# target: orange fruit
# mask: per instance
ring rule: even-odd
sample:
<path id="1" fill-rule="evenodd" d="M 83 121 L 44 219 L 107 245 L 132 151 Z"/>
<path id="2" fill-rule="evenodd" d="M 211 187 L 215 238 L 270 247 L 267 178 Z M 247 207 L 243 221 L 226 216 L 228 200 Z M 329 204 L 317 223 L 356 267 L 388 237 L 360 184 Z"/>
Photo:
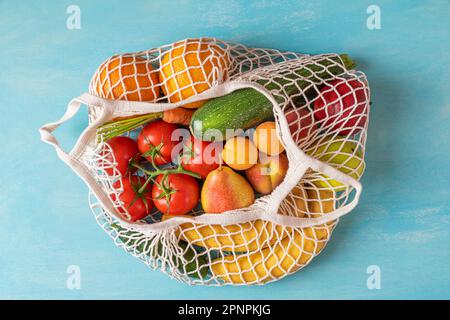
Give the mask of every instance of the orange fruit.
<path id="1" fill-rule="evenodd" d="M 93 78 L 92 86 L 94 93 L 103 98 L 132 101 L 154 101 L 160 96 L 160 89 L 158 76 L 156 71 L 154 71 L 151 65 L 147 60 L 137 57 L 117 55 L 104 62 L 99 68 Z"/>
<path id="2" fill-rule="evenodd" d="M 172 48 L 165 53 L 161 61 L 159 79 L 162 84 L 162 89 L 164 93 L 168 98 L 169 102 L 174 103 L 181 101 L 200 93 L 208 89 L 212 86 L 224 82 L 228 77 L 228 69 L 230 62 L 229 54 L 222 48 L 214 43 L 210 43 L 205 40 L 194 39 L 190 39 L 182 42 L 175 43 Z M 198 108 L 206 101 L 199 101 L 182 106 L 186 108 Z"/>
<path id="3" fill-rule="evenodd" d="M 255 145 L 249 139 L 242 137 L 235 137 L 228 140 L 225 144 L 222 151 L 222 158 L 225 163 L 232 168 L 236 170 L 244 170 L 248 169 L 256 164 L 258 159 L 258 151 Z"/>
<path id="4" fill-rule="evenodd" d="M 272 156 L 277 155 L 284 151 L 284 147 L 277 135 L 276 130 L 276 126 L 275 122 L 271 121 L 267 121 L 257 126 L 255 131 L 253 135 L 253 141 L 256 146 L 258 150 Z"/>

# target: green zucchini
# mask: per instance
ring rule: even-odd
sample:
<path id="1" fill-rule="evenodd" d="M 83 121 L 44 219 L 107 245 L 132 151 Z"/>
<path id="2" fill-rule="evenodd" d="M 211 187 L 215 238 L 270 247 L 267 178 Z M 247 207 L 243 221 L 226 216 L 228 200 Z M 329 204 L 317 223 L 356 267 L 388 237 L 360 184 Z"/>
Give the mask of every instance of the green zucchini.
<path id="1" fill-rule="evenodd" d="M 243 88 L 235 91 L 229 94 L 209 100 L 200 108 L 196 110 L 191 119 L 190 125 L 190 129 L 193 135 L 197 138 L 208 141 L 215 140 L 224 140 L 230 137 L 230 133 L 239 129 L 245 130 L 254 127 L 267 120 L 273 118 L 273 107 L 271 103 L 263 94 L 252 88 Z M 345 53 L 339 56 L 332 56 L 327 59 L 317 61 L 306 64 L 287 76 L 276 77 L 270 81 L 256 81 L 268 90 L 283 89 L 288 95 L 292 95 L 299 91 L 299 88 L 303 90 L 308 88 L 312 82 L 317 83 L 327 80 L 331 80 L 335 76 L 341 75 L 347 70 L 354 68 L 355 64 Z M 280 103 L 284 102 L 282 96 L 274 95 L 275 100 Z M 326 68 L 328 66 L 334 64 L 332 67 Z"/>

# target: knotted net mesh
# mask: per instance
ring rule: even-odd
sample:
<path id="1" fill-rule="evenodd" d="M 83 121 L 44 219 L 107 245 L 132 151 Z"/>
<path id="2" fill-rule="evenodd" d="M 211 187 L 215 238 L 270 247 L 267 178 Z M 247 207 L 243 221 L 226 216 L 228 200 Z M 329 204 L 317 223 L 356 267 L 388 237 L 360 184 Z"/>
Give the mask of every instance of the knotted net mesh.
<path id="1" fill-rule="evenodd" d="M 120 196 L 124 189 L 114 156 L 105 136 L 100 132 L 88 144 L 80 160 L 87 166 L 96 183 L 89 197 L 92 210 L 98 222 L 117 244 L 152 268 L 159 269 L 176 279 L 189 284 L 218 285 L 230 284 L 237 285 L 262 284 L 277 280 L 302 268 L 318 255 L 328 242 L 340 216 L 352 210 L 358 201 L 360 186 L 358 182 L 364 171 L 364 155 L 370 103 L 370 94 L 367 80 L 363 72 L 355 71 L 353 62 L 347 55 L 325 54 L 312 56 L 269 49 L 249 48 L 240 44 L 232 44 L 212 38 L 189 39 L 146 51 L 116 55 L 106 60 L 95 73 L 90 84 L 89 93 L 110 101 L 140 101 L 148 103 L 148 108 L 126 107 L 114 107 L 112 118 L 117 120 L 138 117 L 163 112 L 180 106 L 194 109 L 203 106 L 206 101 L 235 92 L 252 89 L 269 102 L 272 115 L 289 164 L 284 180 L 268 195 L 258 195 L 252 205 L 218 214 L 210 214 L 198 206 L 187 215 L 166 219 L 156 208 L 144 219 L 131 222 L 129 213 Z M 99 117 L 105 106 L 89 105 L 89 116 L 91 124 Z M 143 126 L 122 133 L 135 139 Z M 108 196 L 108 206 L 97 198 L 99 192 Z"/>

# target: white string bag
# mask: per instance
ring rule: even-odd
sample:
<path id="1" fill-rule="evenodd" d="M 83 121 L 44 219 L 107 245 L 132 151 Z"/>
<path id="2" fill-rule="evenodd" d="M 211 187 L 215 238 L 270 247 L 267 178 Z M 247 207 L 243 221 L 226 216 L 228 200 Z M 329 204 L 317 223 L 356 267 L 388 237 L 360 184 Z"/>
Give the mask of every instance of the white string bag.
<path id="1" fill-rule="evenodd" d="M 73 169 L 88 185 L 90 205 L 97 221 L 119 246 L 152 268 L 161 270 L 176 279 L 189 284 L 218 285 L 238 285 L 261 284 L 277 280 L 304 267 L 325 247 L 340 217 L 348 213 L 357 205 L 362 188 L 358 181 L 364 170 L 364 152 L 370 104 L 370 93 L 366 77 L 362 72 L 346 69 L 346 57 L 330 54 L 312 56 L 269 49 L 248 48 L 239 44 L 231 44 L 212 38 L 189 39 L 150 50 L 111 57 L 99 69 L 91 81 L 90 91 L 72 100 L 65 115 L 57 122 L 44 125 L 40 130 L 42 140 L 54 146 L 59 157 Z M 259 198 L 249 207 L 218 214 L 191 212 L 196 216 L 181 216 L 163 221 L 156 212 L 143 221 L 131 223 L 118 210 L 126 211 L 118 196 L 123 189 L 112 186 L 121 177 L 114 164 L 109 161 L 111 150 L 96 133 L 98 127 L 112 119 L 158 112 L 224 95 L 243 88 L 252 88 L 263 94 L 272 104 L 278 135 L 285 148 L 289 166 L 285 179 L 271 194 Z M 81 104 L 88 105 L 90 124 L 82 133 L 72 151 L 68 154 L 62 150 L 52 133 L 58 126 L 71 118 L 78 110 Z M 173 50 L 182 50 L 179 60 L 185 62 L 190 59 L 203 62 L 193 68 L 203 72 L 202 81 L 193 79 L 190 72 L 183 74 L 190 79 L 185 87 L 173 80 L 181 74 L 172 69 L 173 75 L 160 83 L 154 78 L 160 68 L 169 66 L 163 57 L 167 54 L 171 63 Z M 326 92 L 336 92 L 336 86 L 323 90 L 333 80 L 348 89 L 346 95 L 336 95 L 338 104 L 347 98 L 354 102 L 356 111 L 347 114 L 345 110 L 319 120 L 311 110 L 318 99 L 325 99 Z M 197 48 L 196 58 L 191 56 L 190 48 Z M 330 104 L 325 102 L 322 109 L 326 114 Z M 107 167 L 115 171 L 113 175 L 106 174 Z M 168 86 L 177 87 L 169 93 Z"/>

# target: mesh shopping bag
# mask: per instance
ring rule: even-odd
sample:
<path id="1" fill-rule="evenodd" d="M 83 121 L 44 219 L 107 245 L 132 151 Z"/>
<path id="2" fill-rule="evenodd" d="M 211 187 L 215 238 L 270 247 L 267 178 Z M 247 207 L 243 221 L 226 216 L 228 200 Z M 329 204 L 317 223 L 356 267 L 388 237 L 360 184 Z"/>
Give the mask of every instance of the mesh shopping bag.
<path id="1" fill-rule="evenodd" d="M 307 55 L 269 49 L 249 48 L 240 44 L 232 44 L 212 38 L 189 39 L 145 51 L 112 56 L 99 67 L 91 81 L 88 92 L 70 101 L 66 114 L 59 121 L 45 125 L 40 130 L 42 140 L 53 145 L 59 157 L 73 169 L 88 185 L 90 205 L 97 221 L 118 245 L 152 268 L 161 270 L 176 279 L 189 284 L 218 285 L 239 285 L 262 284 L 280 279 L 304 267 L 325 248 L 340 217 L 350 212 L 357 205 L 362 189 L 359 181 L 364 171 L 364 155 L 371 94 L 364 73 L 354 70 L 354 62 L 346 55 L 333 54 Z M 268 194 L 257 196 L 253 204 L 217 214 L 207 212 L 199 205 L 188 214 L 166 217 L 154 208 L 144 219 L 133 220 L 121 197 L 123 176 L 108 142 L 111 136 L 119 135 L 135 138 L 145 125 L 157 119 L 171 121 L 171 111 L 184 109 L 182 117 L 177 118 L 179 123 L 188 120 L 194 110 L 201 110 L 219 99 L 229 99 L 230 94 L 252 102 L 227 129 L 248 129 L 269 118 L 275 122 L 277 137 L 282 143 L 288 163 L 287 173 L 281 183 Z M 72 151 L 68 154 L 62 150 L 52 132 L 76 113 L 82 104 L 89 108 L 89 125 L 82 133 Z M 204 129 L 191 124 L 191 133 L 201 135 Z M 255 121 L 249 116 L 262 105 L 269 106 L 259 110 Z"/>

